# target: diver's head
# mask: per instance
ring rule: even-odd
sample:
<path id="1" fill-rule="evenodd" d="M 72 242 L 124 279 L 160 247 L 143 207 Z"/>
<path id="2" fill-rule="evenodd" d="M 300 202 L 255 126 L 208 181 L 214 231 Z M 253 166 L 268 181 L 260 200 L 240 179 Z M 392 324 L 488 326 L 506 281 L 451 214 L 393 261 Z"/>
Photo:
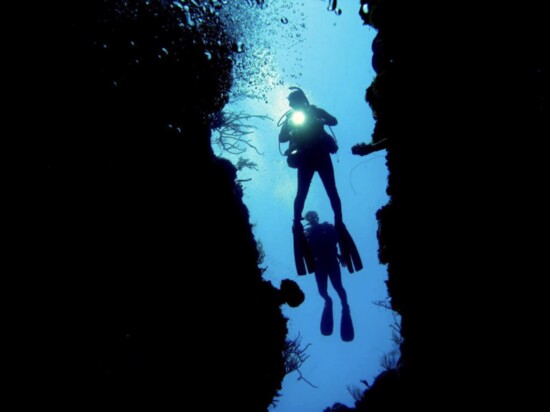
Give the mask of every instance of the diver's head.
<path id="1" fill-rule="evenodd" d="M 305 215 L 305 219 L 309 224 L 310 225 L 314 225 L 319 223 L 319 218 L 317 212 L 313 211 L 308 211 Z"/>
<path id="2" fill-rule="evenodd" d="M 303 108 L 309 106 L 309 102 L 303 90 L 297 87 L 290 87 L 291 92 L 288 96 L 289 105 L 294 109 L 298 109 Z"/>

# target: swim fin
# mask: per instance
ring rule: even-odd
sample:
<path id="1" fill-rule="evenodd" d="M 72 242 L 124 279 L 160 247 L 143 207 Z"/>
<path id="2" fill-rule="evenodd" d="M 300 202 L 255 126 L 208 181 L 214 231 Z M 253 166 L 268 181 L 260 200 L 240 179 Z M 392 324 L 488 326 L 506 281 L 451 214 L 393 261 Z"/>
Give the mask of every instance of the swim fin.
<path id="1" fill-rule="evenodd" d="M 341 326 L 340 331 L 342 341 L 349 342 L 354 339 L 354 329 L 352 320 L 350 312 L 349 306 L 342 308 Z"/>
<path id="2" fill-rule="evenodd" d="M 330 336 L 333 332 L 333 315 L 332 302 L 327 304 L 325 301 L 325 303 L 322 314 L 320 326 L 320 330 L 322 335 L 326 336 Z"/>
<path id="3" fill-rule="evenodd" d="M 297 273 L 301 276 L 314 272 L 315 268 L 314 259 L 313 255 L 307 241 L 301 222 L 295 222 L 292 228 L 293 236 L 294 256 Z"/>
<path id="4" fill-rule="evenodd" d="M 346 227 L 343 223 L 338 223 L 335 225 L 338 235 L 339 239 L 339 243 L 341 255 L 347 268 L 350 273 L 361 270 L 363 267 L 362 261 L 354 241 L 353 240 Z"/>

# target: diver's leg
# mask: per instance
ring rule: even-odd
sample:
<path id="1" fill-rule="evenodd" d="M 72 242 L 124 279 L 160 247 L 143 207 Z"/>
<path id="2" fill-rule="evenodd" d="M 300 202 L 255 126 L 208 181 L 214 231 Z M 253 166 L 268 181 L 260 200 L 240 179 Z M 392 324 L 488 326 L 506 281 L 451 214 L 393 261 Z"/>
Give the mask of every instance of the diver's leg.
<path id="1" fill-rule="evenodd" d="M 322 159 L 321 167 L 318 168 L 318 171 L 330 200 L 335 215 L 334 225 L 338 233 L 341 253 L 343 259 L 350 273 L 363 269 L 363 264 L 355 244 L 344 224 L 342 218 L 342 211 L 341 202 L 336 187 L 333 165 L 329 155 L 326 153 L 326 157 Z"/>
<path id="2" fill-rule="evenodd" d="M 315 275 L 316 281 L 318 288 L 319 294 L 324 298 L 325 302 L 322 314 L 320 326 L 321 334 L 325 336 L 331 335 L 333 331 L 333 319 L 332 300 L 328 294 L 328 273 L 324 267 L 317 262 Z"/>
<path id="3" fill-rule="evenodd" d="M 339 296 L 342 304 L 342 312 L 340 330 L 341 339 L 346 342 L 352 341 L 354 338 L 354 328 L 349 305 L 347 299 L 347 295 L 342 283 L 341 277 L 341 273 L 337 260 L 331 265 L 328 273 L 332 284 Z"/>
<path id="4" fill-rule="evenodd" d="M 294 220 L 292 229 L 294 242 L 294 248 L 295 262 L 298 275 L 304 275 L 307 273 L 311 273 L 315 268 L 314 261 L 307 243 L 301 222 L 302 216 L 301 216 L 314 172 L 314 169 L 309 167 L 301 167 L 297 169 L 297 191 L 294 203 Z"/>
<path id="5" fill-rule="evenodd" d="M 297 192 L 294 203 L 294 221 L 299 223 L 302 218 L 302 212 L 304 208 L 305 202 L 310 186 L 315 170 L 309 167 L 302 167 L 297 170 L 298 179 L 297 186 Z"/>
<path id="6" fill-rule="evenodd" d="M 333 287 L 337 293 L 340 299 L 344 310 L 349 309 L 347 297 L 347 294 L 343 286 L 340 268 L 336 260 L 330 267 L 328 272 L 328 276 L 330 280 Z"/>
<path id="7" fill-rule="evenodd" d="M 315 273 L 315 277 L 318 289 L 320 296 L 324 299 L 326 304 L 332 304 L 332 300 L 328 293 L 328 272 L 322 267 L 318 267 L 323 265 L 317 264 Z"/>
<path id="8" fill-rule="evenodd" d="M 341 201 L 339 195 L 337 191 L 334 173 L 334 169 L 330 157 L 325 158 L 322 164 L 318 169 L 319 174 L 328 196 L 334 213 L 335 219 L 335 225 L 342 223 L 342 210 Z"/>

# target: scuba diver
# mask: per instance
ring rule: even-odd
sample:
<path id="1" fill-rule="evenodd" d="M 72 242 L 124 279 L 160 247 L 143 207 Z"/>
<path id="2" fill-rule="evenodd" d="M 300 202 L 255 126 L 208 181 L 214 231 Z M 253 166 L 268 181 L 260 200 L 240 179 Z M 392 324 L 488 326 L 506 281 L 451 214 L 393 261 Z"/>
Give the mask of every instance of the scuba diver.
<path id="1" fill-rule="evenodd" d="M 320 223 L 318 215 L 315 211 L 308 211 L 304 217 L 307 222 L 307 226 L 305 230 L 305 235 L 315 261 L 315 277 L 319 293 L 325 302 L 321 320 L 321 333 L 326 336 L 331 335 L 333 330 L 333 313 L 332 309 L 333 305 L 332 299 L 328 293 L 328 279 L 337 293 L 340 299 L 342 307 L 342 312 L 340 332 L 342 340 L 348 342 L 354 339 L 354 330 L 352 321 L 346 292 L 343 286 L 339 264 L 346 265 L 338 251 L 338 234 L 334 226 L 328 222 Z"/>
<path id="2" fill-rule="evenodd" d="M 337 125 L 337 119 L 325 110 L 310 104 L 303 90 L 297 87 L 292 87 L 288 99 L 291 109 L 284 114 L 277 125 L 282 126 L 279 136 L 279 143 L 289 142 L 289 146 L 285 153 L 288 165 L 297 169 L 298 184 L 294 204 L 294 219 L 293 228 L 295 261 L 298 274 L 305 275 L 307 265 L 307 272 L 311 274 L 314 270 L 314 260 L 304 238 L 303 227 L 301 223 L 304 205 L 315 172 L 318 172 L 329 198 L 334 214 L 335 227 L 339 235 L 342 256 L 350 273 L 356 270 L 360 270 L 363 266 L 355 244 L 343 222 L 341 201 L 336 186 L 333 164 L 330 156 L 338 150 L 336 139 L 325 131 L 324 125 L 333 126 Z"/>

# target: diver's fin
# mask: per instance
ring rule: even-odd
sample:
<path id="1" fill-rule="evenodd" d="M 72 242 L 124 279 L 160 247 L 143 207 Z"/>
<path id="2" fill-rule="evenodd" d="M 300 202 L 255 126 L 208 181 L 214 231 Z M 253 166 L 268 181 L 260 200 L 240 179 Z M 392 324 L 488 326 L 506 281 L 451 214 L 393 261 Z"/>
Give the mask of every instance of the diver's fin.
<path id="1" fill-rule="evenodd" d="M 353 273 L 362 269 L 363 267 L 362 261 L 357 248 L 353 239 L 349 233 L 346 227 L 343 223 L 339 223 L 335 225 L 339 238 L 339 242 L 342 258 L 349 272 Z"/>
<path id="2" fill-rule="evenodd" d="M 300 236 L 293 225 L 293 238 L 294 256 L 296 269 L 299 276 L 306 275 L 306 270 L 304 261 L 303 256 L 303 249 L 302 244 L 300 240 Z"/>
<path id="3" fill-rule="evenodd" d="M 339 240 L 341 255 L 341 259 L 343 260 L 344 264 L 350 273 L 354 273 L 353 263 L 352 261 L 350 252 L 347 243 L 341 239 Z"/>
<path id="4" fill-rule="evenodd" d="M 332 303 L 328 304 L 325 302 L 324 308 L 322 314 L 320 326 L 320 330 L 322 335 L 327 336 L 331 335 L 333 332 L 333 318 Z"/>
<path id="5" fill-rule="evenodd" d="M 302 236 L 303 248 L 302 246 L 303 251 L 303 255 L 308 273 L 312 274 L 315 270 L 315 260 L 313 254 L 306 237 L 305 238 L 305 234 L 303 234 Z"/>
<path id="6" fill-rule="evenodd" d="M 349 342 L 354 339 L 354 329 L 352 320 L 350 312 L 349 306 L 342 309 L 341 325 L 340 332 L 342 341 Z"/>
<path id="7" fill-rule="evenodd" d="M 362 259 L 361 258 L 355 243 L 352 238 L 348 232 L 349 238 L 349 245 L 351 257 L 356 271 L 360 271 L 363 267 Z"/>
<path id="8" fill-rule="evenodd" d="M 314 260 L 313 255 L 309 246 L 301 223 L 296 221 L 292 227 L 293 237 L 294 255 L 296 268 L 298 275 L 302 276 L 308 273 L 312 273 L 315 269 Z"/>

